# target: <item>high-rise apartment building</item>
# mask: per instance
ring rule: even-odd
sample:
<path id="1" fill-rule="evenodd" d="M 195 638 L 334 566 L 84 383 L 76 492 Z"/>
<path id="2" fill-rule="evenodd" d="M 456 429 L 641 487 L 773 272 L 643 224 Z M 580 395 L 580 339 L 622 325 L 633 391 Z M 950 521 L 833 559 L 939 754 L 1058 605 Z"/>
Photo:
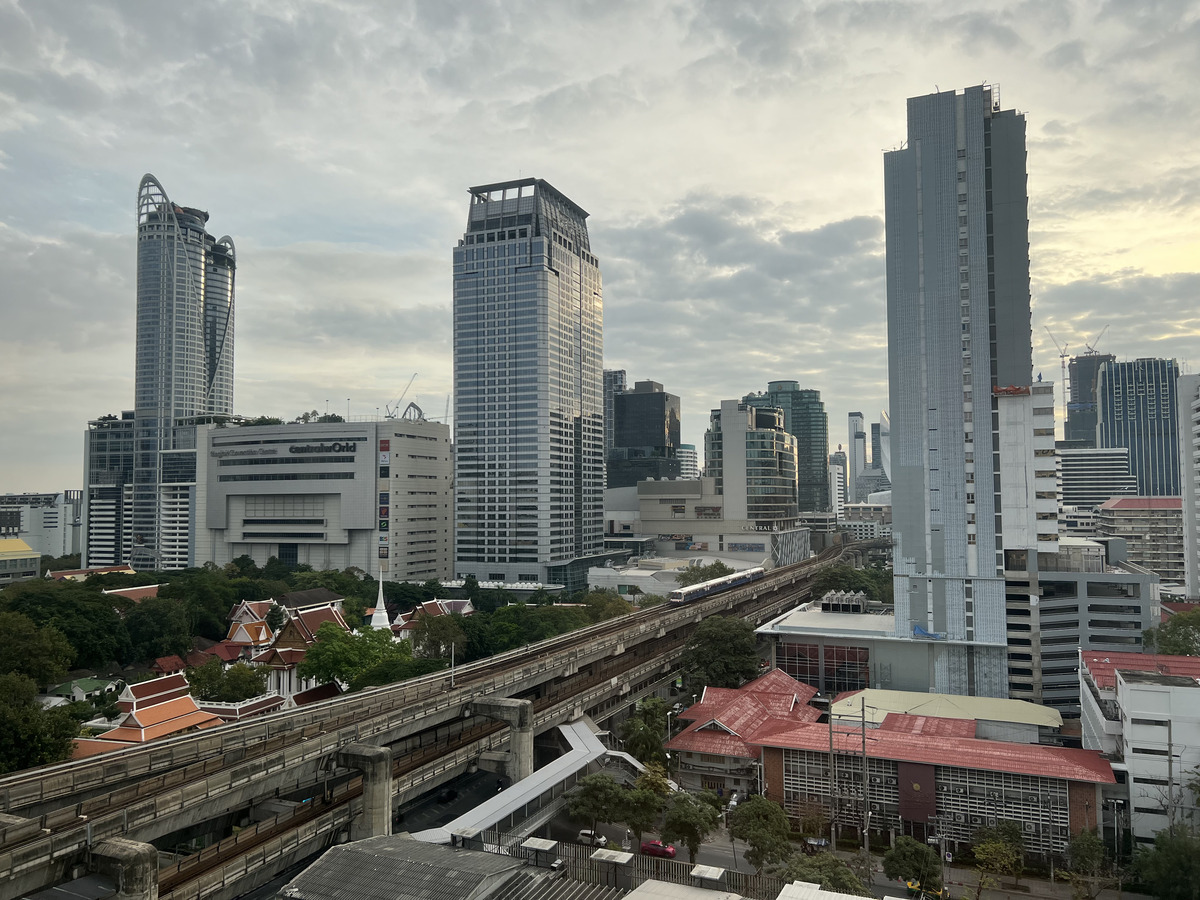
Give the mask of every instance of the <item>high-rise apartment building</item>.
<path id="1" fill-rule="evenodd" d="M 908 137 L 904 148 L 885 154 L 886 251 L 896 635 L 925 646 L 930 691 L 1006 697 L 1013 671 L 1038 653 L 1036 621 L 1029 625 L 1030 644 L 1009 654 L 1006 619 L 1036 610 L 1037 553 L 1058 548 L 1052 384 L 1032 381 L 1025 118 L 1012 110 L 1001 110 L 995 91 L 987 85 L 908 99 Z"/>
<path id="2" fill-rule="evenodd" d="M 678 455 L 680 462 L 680 472 L 679 477 L 685 479 L 695 479 L 700 477 L 700 472 L 698 456 L 695 445 L 691 444 L 682 443 L 679 448 Z"/>
<path id="3" fill-rule="evenodd" d="M 867 467 L 867 439 L 865 425 L 865 418 L 861 412 L 849 412 L 848 417 L 848 440 L 846 448 L 847 465 L 846 474 L 846 502 L 859 502 L 857 485 L 859 476 Z"/>
<path id="4" fill-rule="evenodd" d="M 604 410 L 602 286 L 598 261 L 591 251 L 584 210 L 544 180 L 529 178 L 469 188 L 471 199 L 465 233 L 453 252 L 456 573 L 486 580 L 556 583 L 575 589 L 585 586 L 587 566 L 603 558 Z"/>
<path id="5" fill-rule="evenodd" d="M 1099 368 L 1106 362 L 1115 362 L 1115 356 L 1093 352 L 1071 358 L 1069 365 L 1069 399 L 1063 437 L 1077 448 L 1096 448 L 1097 407 L 1096 402 L 1096 385 Z"/>
<path id="6" fill-rule="evenodd" d="M 1077 448 L 1073 446 L 1057 448 L 1060 470 L 1060 502 L 1063 507 L 1086 508 L 1094 509 L 1110 498 L 1137 495 L 1137 483 L 1130 470 L 1128 449 L 1122 448 Z"/>
<path id="7" fill-rule="evenodd" d="M 1200 375 L 1181 375 L 1178 380 L 1177 393 L 1181 472 L 1181 509 L 1183 520 L 1185 585 L 1188 598 L 1200 597 Z"/>
<path id="8" fill-rule="evenodd" d="M 776 408 L 759 408 L 743 401 L 727 400 L 710 413 L 710 426 L 705 435 L 705 475 L 714 479 L 717 492 L 724 496 L 724 518 L 728 520 L 747 520 L 763 530 L 794 527 L 798 513 L 796 498 L 796 439 L 785 429 L 782 411 Z"/>
<path id="9" fill-rule="evenodd" d="M 827 511 L 831 509 L 828 481 L 828 420 L 819 390 L 801 389 L 796 381 L 771 381 L 764 392 L 747 395 L 743 401 L 753 406 L 777 408 L 783 411 L 785 430 L 796 438 L 797 452 L 798 507 L 801 512 Z"/>
<path id="10" fill-rule="evenodd" d="M 1142 496 L 1180 496 L 1180 454 L 1177 397 L 1178 367 L 1175 360 L 1157 359 L 1140 359 L 1127 362 L 1108 361 L 1100 365 L 1097 376 L 1097 447 L 1126 447 L 1130 454 L 1130 468 L 1137 480 L 1138 494 Z"/>
<path id="11" fill-rule="evenodd" d="M 680 442 L 680 401 L 678 396 L 665 392 L 661 384 L 647 380 L 636 382 L 632 390 L 626 390 L 614 396 L 613 415 L 614 444 L 607 457 L 607 488 L 634 487 L 641 479 L 681 478 L 681 463 L 678 457 Z"/>

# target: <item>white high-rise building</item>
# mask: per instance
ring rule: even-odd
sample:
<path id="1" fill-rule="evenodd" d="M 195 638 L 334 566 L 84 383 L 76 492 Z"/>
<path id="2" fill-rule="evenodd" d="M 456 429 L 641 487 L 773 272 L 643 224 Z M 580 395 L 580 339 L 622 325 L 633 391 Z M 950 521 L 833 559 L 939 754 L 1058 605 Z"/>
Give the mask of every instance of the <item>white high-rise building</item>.
<path id="1" fill-rule="evenodd" d="M 859 498 L 857 485 L 858 477 L 867 468 L 867 437 L 865 427 L 865 418 L 861 412 L 849 412 L 848 417 L 848 441 L 846 453 L 847 458 L 846 481 L 846 502 L 858 502 Z"/>
<path id="2" fill-rule="evenodd" d="M 993 88 L 978 85 L 961 92 L 937 93 L 908 100 L 908 138 L 905 147 L 885 154 L 886 249 L 896 636 L 926 644 L 930 691 L 1007 697 L 1010 676 L 1039 651 L 1034 621 L 1010 661 L 1008 615 L 1036 611 L 1037 551 L 1058 548 L 1051 384 L 1032 380 L 1025 131 L 1024 116 L 1001 108 Z"/>
<path id="3" fill-rule="evenodd" d="M 588 566 L 603 558 L 604 414 L 602 286 L 598 261 L 591 251 L 584 210 L 544 180 L 531 178 L 473 187 L 466 229 L 453 252 L 456 574 L 489 581 L 561 583 L 571 590 L 586 587 Z"/>
<path id="4" fill-rule="evenodd" d="M 1180 448 L 1179 455 L 1182 490 L 1185 585 L 1187 596 L 1191 598 L 1200 597 L 1200 375 L 1182 375 L 1178 378 L 1177 395 Z"/>

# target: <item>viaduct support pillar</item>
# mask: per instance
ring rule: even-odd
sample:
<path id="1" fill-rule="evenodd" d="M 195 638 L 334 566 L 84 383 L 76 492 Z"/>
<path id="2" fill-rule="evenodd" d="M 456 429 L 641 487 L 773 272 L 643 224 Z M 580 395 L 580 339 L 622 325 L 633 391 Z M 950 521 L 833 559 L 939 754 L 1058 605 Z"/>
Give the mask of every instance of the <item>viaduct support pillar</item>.
<path id="1" fill-rule="evenodd" d="M 392 835 L 391 781 L 392 767 L 392 753 L 390 748 L 363 744 L 351 744 L 337 752 L 336 759 L 339 765 L 360 770 L 363 775 L 362 814 L 352 819 L 350 829 L 350 840 L 355 841 L 371 837 Z"/>
<path id="2" fill-rule="evenodd" d="M 467 705 L 467 715 L 479 715 L 503 721 L 509 725 L 509 755 L 505 773 L 514 784 L 533 774 L 533 755 L 534 733 L 531 701 L 506 698 L 475 698 Z"/>
<path id="3" fill-rule="evenodd" d="M 94 872 L 111 878 L 118 888 L 114 900 L 158 900 L 158 850 L 150 844 L 123 838 L 110 838 L 99 842 L 91 850 L 91 867 Z"/>

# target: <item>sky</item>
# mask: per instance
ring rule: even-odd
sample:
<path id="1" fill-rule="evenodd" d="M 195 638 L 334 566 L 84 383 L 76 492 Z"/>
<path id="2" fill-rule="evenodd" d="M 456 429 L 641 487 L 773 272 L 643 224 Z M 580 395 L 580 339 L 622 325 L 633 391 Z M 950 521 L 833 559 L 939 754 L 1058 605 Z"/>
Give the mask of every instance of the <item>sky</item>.
<path id="1" fill-rule="evenodd" d="M 702 446 L 709 410 L 777 379 L 822 391 L 833 447 L 845 440 L 847 411 L 860 409 L 871 422 L 887 406 L 882 154 L 905 141 L 905 98 L 988 82 L 1027 119 L 1034 361 L 1046 381 L 1061 379 L 1059 352 L 1046 329 L 1073 354 L 1093 345 L 1120 358 L 1173 357 L 1195 372 L 1200 297 L 1200 1 L 967 3 L 689 0 L 211 2 L 0 1 L 0 493 L 81 488 L 86 421 L 133 407 L 136 192 L 143 173 L 154 173 L 174 202 L 210 211 L 209 232 L 232 237 L 237 247 L 235 412 L 291 419 L 310 409 L 367 416 L 415 400 L 430 418 L 444 415 L 452 385 L 451 250 L 464 231 L 471 186 L 530 176 L 544 178 L 589 212 L 589 236 L 604 279 L 605 366 L 658 382 L 682 399 L 683 440 Z"/>

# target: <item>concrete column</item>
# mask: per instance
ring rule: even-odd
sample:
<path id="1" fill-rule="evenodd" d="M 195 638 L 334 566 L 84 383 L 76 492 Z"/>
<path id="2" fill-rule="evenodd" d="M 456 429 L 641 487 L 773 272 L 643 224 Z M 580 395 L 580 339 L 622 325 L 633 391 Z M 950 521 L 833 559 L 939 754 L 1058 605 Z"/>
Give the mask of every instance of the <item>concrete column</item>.
<path id="1" fill-rule="evenodd" d="M 158 900 L 158 850 L 150 844 L 122 838 L 109 838 L 94 845 L 90 851 L 92 872 L 110 877 L 118 887 L 114 900 Z"/>
<path id="2" fill-rule="evenodd" d="M 531 701 L 506 698 L 476 698 L 471 700 L 466 711 L 468 715 L 480 715 L 506 722 L 510 727 L 509 754 L 505 773 L 514 784 L 533 774 L 533 755 L 534 733 Z"/>
<path id="3" fill-rule="evenodd" d="M 350 840 L 355 841 L 370 837 L 392 835 L 391 781 L 392 767 L 392 754 L 390 748 L 363 744 L 352 744 L 338 751 L 336 758 L 339 765 L 360 770 L 363 775 L 362 814 L 351 820 Z"/>

